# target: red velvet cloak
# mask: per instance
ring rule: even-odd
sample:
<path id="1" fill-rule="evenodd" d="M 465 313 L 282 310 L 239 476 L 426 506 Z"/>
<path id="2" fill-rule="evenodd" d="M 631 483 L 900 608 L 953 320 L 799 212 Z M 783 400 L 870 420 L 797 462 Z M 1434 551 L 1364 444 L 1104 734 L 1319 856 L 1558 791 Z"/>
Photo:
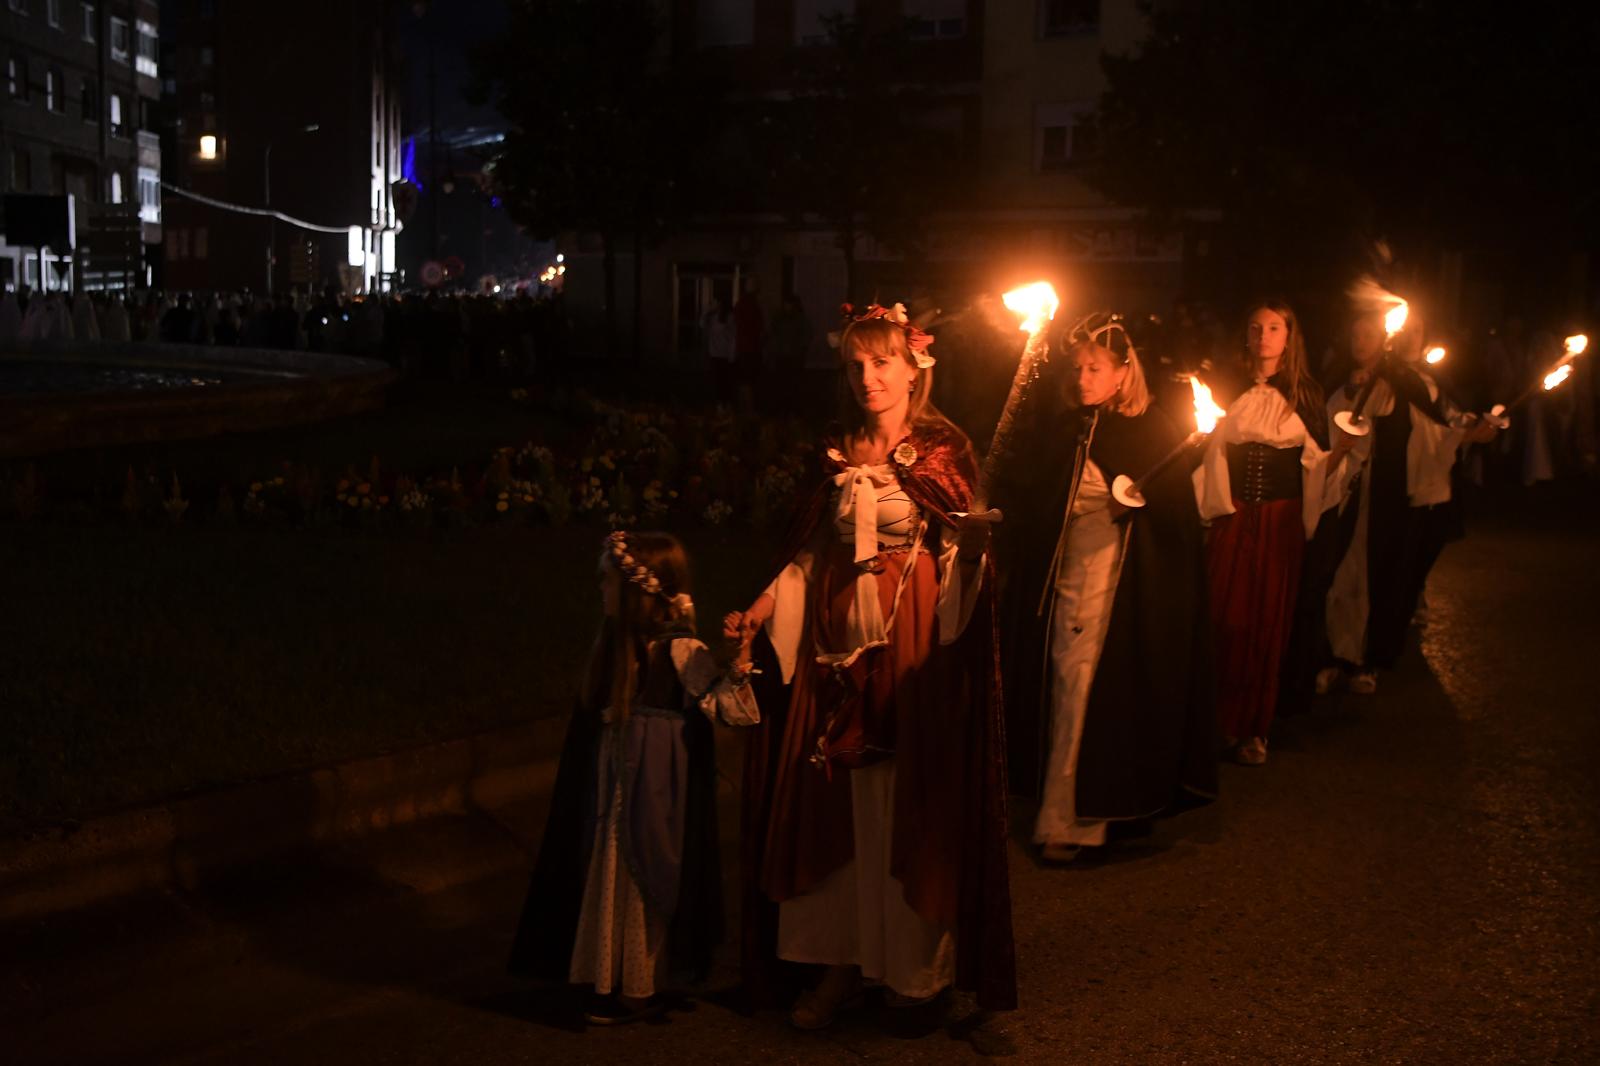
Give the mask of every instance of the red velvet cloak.
<path id="1" fill-rule="evenodd" d="M 927 920 L 956 929 L 956 986 L 974 993 L 981 1007 L 1012 1010 L 1016 1005 L 1015 963 L 1007 862 L 1006 753 L 992 564 L 986 563 L 983 589 L 964 634 L 951 645 L 934 645 L 922 669 L 934 671 L 944 698 L 900 711 L 896 727 L 896 811 L 891 868 L 905 889 L 907 902 Z M 779 1003 L 776 950 L 777 902 L 805 892 L 853 857 L 849 772 L 835 772 L 830 780 L 809 764 L 799 773 L 778 771 L 810 756 L 821 724 L 813 719 L 814 702 L 791 700 L 793 686 L 783 686 L 768 647 L 759 693 L 764 722 L 748 732 L 743 780 L 742 875 L 742 960 L 747 990 L 758 1005 Z M 917 427 L 906 438 L 917 454 L 911 464 L 896 463 L 900 484 L 932 525 L 955 528 L 954 512 L 970 509 L 977 477 L 976 457 L 964 433 L 947 424 Z M 809 544 L 828 513 L 834 475 L 846 465 L 825 457 L 825 477 L 799 511 L 778 564 L 778 570 Z M 811 667 L 809 613 L 795 674 Z"/>

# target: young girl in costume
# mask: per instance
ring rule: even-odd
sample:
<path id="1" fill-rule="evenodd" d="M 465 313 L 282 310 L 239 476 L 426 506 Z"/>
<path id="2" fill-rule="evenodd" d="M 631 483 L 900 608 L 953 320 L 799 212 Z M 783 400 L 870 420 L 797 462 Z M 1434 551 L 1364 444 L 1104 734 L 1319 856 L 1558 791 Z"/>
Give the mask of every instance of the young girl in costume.
<path id="1" fill-rule="evenodd" d="M 511 970 L 529 976 L 593 986 L 594 996 L 584 1017 L 593 1025 L 629 1022 L 660 1010 L 658 990 L 670 971 L 704 976 L 722 932 L 712 722 L 746 726 L 760 720 L 749 686 L 748 640 L 725 671 L 695 634 L 688 561 L 679 541 L 666 534 L 614 532 L 607 539 L 599 567 L 605 617 L 591 654 L 561 759 L 548 821 L 512 953 Z"/>

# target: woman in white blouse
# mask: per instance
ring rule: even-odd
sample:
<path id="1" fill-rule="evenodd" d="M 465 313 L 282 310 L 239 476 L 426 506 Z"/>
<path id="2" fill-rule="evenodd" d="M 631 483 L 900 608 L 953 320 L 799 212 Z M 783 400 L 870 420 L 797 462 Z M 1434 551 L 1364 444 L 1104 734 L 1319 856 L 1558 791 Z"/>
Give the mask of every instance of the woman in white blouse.
<path id="1" fill-rule="evenodd" d="M 1252 308 L 1247 321 L 1244 371 L 1251 383 L 1229 406 L 1227 416 L 1210 439 L 1201 465 L 1194 477 L 1201 519 L 1210 525 L 1207 555 L 1218 693 L 1218 731 L 1243 765 L 1260 765 L 1267 760 L 1267 739 L 1278 702 L 1280 668 L 1293 620 L 1303 558 L 1323 508 L 1327 431 L 1322 391 L 1310 375 L 1300 325 L 1291 307 L 1279 301 L 1262 301 Z"/>

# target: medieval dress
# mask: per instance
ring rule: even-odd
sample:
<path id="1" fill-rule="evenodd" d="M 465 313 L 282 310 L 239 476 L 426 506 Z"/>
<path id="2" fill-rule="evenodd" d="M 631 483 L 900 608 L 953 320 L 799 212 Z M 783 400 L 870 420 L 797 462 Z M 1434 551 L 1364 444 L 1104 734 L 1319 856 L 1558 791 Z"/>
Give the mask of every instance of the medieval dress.
<path id="1" fill-rule="evenodd" d="M 1142 488 L 1147 506 L 1116 516 L 1109 486 L 1120 473 L 1137 480 L 1179 442 L 1180 433 L 1156 408 L 1132 417 L 1092 408 L 1058 413 L 1047 427 L 1032 432 L 1005 498 L 1008 572 L 1003 644 L 1014 789 L 1041 799 L 1033 837 L 1038 844 L 1103 845 L 1109 821 L 1144 818 L 1216 796 L 1215 730 L 1202 539 L 1194 495 L 1181 464 L 1175 464 Z"/>
<path id="2" fill-rule="evenodd" d="M 983 1006 L 1002 1009 L 1016 1006 L 1006 853 L 1005 765 L 990 561 L 962 558 L 955 517 L 969 508 L 977 470 L 969 443 L 949 424 L 916 427 L 881 466 L 851 466 L 837 446 L 826 449 L 826 479 L 802 509 L 769 592 L 776 602 L 766 632 L 785 702 L 761 693 L 762 707 L 782 706 L 749 735 L 745 773 L 744 875 L 746 988 L 758 1003 L 781 1000 L 777 961 L 859 966 L 863 977 L 909 997 L 927 997 L 952 984 L 974 991 Z"/>
<path id="3" fill-rule="evenodd" d="M 1225 418 L 1211 436 L 1193 478 L 1201 519 L 1211 526 L 1206 549 L 1217 686 L 1218 729 L 1226 740 L 1268 736 L 1279 699 L 1280 670 L 1292 627 L 1307 541 L 1313 536 L 1323 509 L 1327 452 L 1326 417 L 1321 402 L 1297 410 L 1285 396 L 1290 386 L 1281 376 L 1257 381 L 1232 403 Z"/>
<path id="4" fill-rule="evenodd" d="M 705 644 L 686 633 L 653 640 L 643 649 L 638 695 L 626 718 L 617 721 L 610 706 L 578 708 L 570 724 L 537 863 L 512 952 L 511 970 L 526 976 L 595 986 L 595 991 L 643 998 L 654 994 L 671 971 L 704 977 L 722 930 L 712 723 L 747 726 L 760 720 L 752 690 L 723 678 Z"/>
<path id="5" fill-rule="evenodd" d="M 1326 624 L 1332 658 L 1357 669 L 1392 668 L 1402 652 L 1418 589 L 1414 582 L 1421 516 L 1415 509 L 1449 501 L 1449 468 L 1465 431 L 1459 423 L 1452 425 L 1438 406 L 1438 392 L 1410 368 L 1382 365 L 1362 413 L 1371 421 L 1371 433 L 1355 438 L 1330 479 L 1330 495 L 1335 499 L 1340 523 L 1349 530 L 1347 544 L 1333 577 L 1326 601 Z M 1355 390 L 1337 389 L 1327 402 L 1330 415 L 1353 409 Z M 1440 482 L 1440 455 L 1448 457 Z"/>

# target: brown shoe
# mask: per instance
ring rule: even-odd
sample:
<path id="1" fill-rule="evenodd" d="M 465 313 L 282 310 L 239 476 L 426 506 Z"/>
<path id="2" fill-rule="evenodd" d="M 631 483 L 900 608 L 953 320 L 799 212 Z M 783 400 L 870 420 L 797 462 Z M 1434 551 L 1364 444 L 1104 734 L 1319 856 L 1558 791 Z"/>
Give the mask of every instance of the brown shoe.
<path id="1" fill-rule="evenodd" d="M 1248 766 L 1261 766 L 1267 761 L 1267 743 L 1264 737 L 1252 737 L 1240 744 L 1235 754 L 1236 759 L 1240 764 Z"/>
<path id="2" fill-rule="evenodd" d="M 853 966 L 830 966 L 817 987 L 801 995 L 789 1015 L 789 1021 L 795 1028 L 808 1031 L 824 1029 L 833 1024 L 839 1010 L 858 1005 L 862 998 L 862 985 L 859 969 Z"/>

